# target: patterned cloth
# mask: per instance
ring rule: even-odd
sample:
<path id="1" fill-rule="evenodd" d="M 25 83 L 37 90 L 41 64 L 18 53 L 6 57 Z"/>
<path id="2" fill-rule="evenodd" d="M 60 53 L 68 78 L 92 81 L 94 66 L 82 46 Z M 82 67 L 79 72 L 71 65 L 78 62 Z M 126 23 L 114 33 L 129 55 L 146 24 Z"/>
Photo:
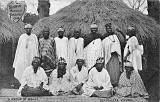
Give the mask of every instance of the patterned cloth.
<path id="1" fill-rule="evenodd" d="M 137 94 L 140 96 L 148 96 L 148 94 L 142 80 L 140 76 L 137 72 L 133 70 L 133 72 L 132 72 L 129 80 L 126 76 L 126 71 L 124 71 L 120 77 L 119 84 L 119 86 L 117 88 L 116 93 L 121 96 L 126 96 L 130 95 Z"/>
<path id="2" fill-rule="evenodd" d="M 49 61 L 52 63 L 50 67 L 50 68 L 45 69 L 48 70 L 46 69 L 50 70 L 48 69 L 54 69 L 56 66 L 56 59 L 57 61 L 56 52 L 56 47 L 55 42 L 53 38 L 45 39 L 43 38 L 39 40 L 39 49 L 40 55 L 41 57 L 45 56 L 52 61 Z"/>
<path id="3" fill-rule="evenodd" d="M 84 54 L 85 52 L 84 56 L 85 54 L 85 57 L 87 68 L 89 68 L 89 69 L 93 67 L 96 63 L 97 58 L 102 57 L 103 57 L 103 53 L 102 42 L 100 38 L 93 40 L 85 49 Z"/>

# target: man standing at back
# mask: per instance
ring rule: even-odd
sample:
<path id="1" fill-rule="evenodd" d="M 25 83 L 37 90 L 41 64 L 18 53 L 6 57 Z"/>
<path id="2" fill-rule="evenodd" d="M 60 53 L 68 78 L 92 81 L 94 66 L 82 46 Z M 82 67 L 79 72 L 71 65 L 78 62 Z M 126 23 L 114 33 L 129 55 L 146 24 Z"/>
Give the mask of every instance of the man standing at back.
<path id="1" fill-rule="evenodd" d="M 71 68 L 75 66 L 76 62 L 76 60 L 83 57 L 83 52 L 84 44 L 84 40 L 81 36 L 81 29 L 77 29 L 79 30 L 75 29 L 74 32 L 73 38 L 72 36 L 69 40 L 68 49 L 68 54 L 69 52 L 68 56 L 69 54 L 69 68 Z"/>
<path id="2" fill-rule="evenodd" d="M 92 24 L 91 25 L 91 34 L 90 34 L 91 36 L 87 38 L 86 36 L 84 39 L 84 47 L 87 47 L 83 50 L 86 50 L 84 51 L 84 55 L 86 58 L 86 62 L 87 66 L 89 69 L 93 67 L 95 65 L 97 58 L 102 57 L 103 55 L 102 40 L 101 42 L 100 35 L 96 32 L 98 32 L 98 26 L 94 23 Z"/>
<path id="3" fill-rule="evenodd" d="M 121 47 L 120 42 L 117 36 L 113 30 L 112 24 L 111 23 L 107 23 L 105 26 L 106 30 L 106 35 L 105 33 L 106 38 L 105 39 L 104 38 L 102 42 L 103 44 L 104 54 L 105 62 L 105 66 L 110 76 L 111 80 L 111 82 L 113 86 L 114 87 L 118 85 L 120 75 L 122 70 L 121 67 Z"/>
<path id="4" fill-rule="evenodd" d="M 16 51 L 15 58 L 13 64 L 13 68 L 15 68 L 14 76 L 20 83 L 21 81 L 22 74 L 26 67 L 30 66 L 33 58 L 34 57 L 39 55 L 38 50 L 38 40 L 36 35 L 31 33 L 32 27 L 32 25 L 30 24 L 29 24 L 25 25 L 25 27 L 26 33 L 21 35 L 19 39 Z"/>
<path id="5" fill-rule="evenodd" d="M 59 60 L 60 56 L 61 57 L 65 59 L 66 59 L 67 63 L 68 61 L 68 38 L 66 37 L 64 37 L 64 30 L 61 26 L 58 30 L 58 37 L 56 37 L 54 38 L 56 45 L 56 54 Z"/>
<path id="6" fill-rule="evenodd" d="M 52 71 L 52 70 L 56 68 L 56 47 L 54 39 L 51 37 L 49 37 L 49 28 L 45 28 L 43 31 L 43 39 L 42 37 L 39 41 L 39 47 L 40 55 L 42 59 L 42 66 L 44 69 L 48 77 Z"/>

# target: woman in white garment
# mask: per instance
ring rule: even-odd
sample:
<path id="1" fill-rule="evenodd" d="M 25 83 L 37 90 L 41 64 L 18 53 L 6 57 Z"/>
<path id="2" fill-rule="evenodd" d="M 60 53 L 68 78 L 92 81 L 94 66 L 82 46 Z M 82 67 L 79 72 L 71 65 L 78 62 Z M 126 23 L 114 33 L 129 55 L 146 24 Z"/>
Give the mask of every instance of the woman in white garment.
<path id="1" fill-rule="evenodd" d="M 124 50 L 124 59 L 125 61 L 129 61 L 132 62 L 134 70 L 138 72 L 138 70 L 142 70 L 142 59 L 143 49 L 143 45 L 139 45 L 138 39 L 136 37 L 136 31 L 134 27 L 128 27 L 128 30 L 126 35 L 127 43 Z"/>

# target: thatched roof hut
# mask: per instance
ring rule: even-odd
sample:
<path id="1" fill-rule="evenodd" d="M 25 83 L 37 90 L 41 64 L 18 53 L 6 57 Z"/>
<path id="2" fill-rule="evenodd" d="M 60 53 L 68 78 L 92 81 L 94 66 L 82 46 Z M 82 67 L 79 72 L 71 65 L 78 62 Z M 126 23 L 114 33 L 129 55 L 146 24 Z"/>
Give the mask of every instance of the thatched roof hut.
<path id="1" fill-rule="evenodd" d="M 85 35 L 89 36 L 91 23 L 95 21 L 98 24 L 99 28 L 99 33 L 103 35 L 105 33 L 105 29 L 104 25 L 108 22 L 112 23 L 115 29 L 118 29 L 123 32 L 123 34 L 119 34 L 120 36 L 126 33 L 126 30 L 129 25 L 134 26 L 137 28 L 137 37 L 140 43 L 144 45 L 145 47 L 145 54 L 148 55 L 147 53 L 153 52 L 157 47 L 157 42 L 156 38 L 160 35 L 160 29 L 154 20 L 138 11 L 136 11 L 130 8 L 121 0 L 76 0 L 76 1 L 60 10 L 56 13 L 48 17 L 42 19 L 37 23 L 35 25 L 32 32 L 38 35 L 41 34 L 42 29 L 43 31 L 44 26 L 48 26 L 50 28 L 51 36 L 55 37 L 56 35 L 57 37 L 57 29 L 62 26 L 64 27 L 66 36 L 72 35 L 72 32 L 74 28 L 81 28 L 81 31 L 83 35 Z M 123 42 L 123 37 L 122 40 Z"/>
<path id="2" fill-rule="evenodd" d="M 20 35 L 21 34 L 24 32 L 23 29 L 23 23 L 16 23 L 11 21 L 8 17 L 6 13 L 6 12 L 1 9 L 0 10 L 0 75 L 5 75 L 10 73 L 11 71 L 13 60 L 14 58 L 14 54 L 16 49 L 17 42 Z"/>
<path id="3" fill-rule="evenodd" d="M 145 70 L 143 70 L 144 74 L 142 72 L 142 77 L 144 81 L 144 82 L 148 84 L 148 89 L 151 90 L 156 87 L 153 86 L 155 85 L 159 85 L 157 84 L 152 85 L 152 81 L 150 81 L 150 78 L 153 78 L 154 82 L 159 82 L 155 80 L 157 76 L 155 73 L 158 73 L 159 67 L 159 49 L 158 42 L 160 34 L 160 26 L 156 24 L 154 20 L 138 11 L 136 11 L 130 8 L 121 0 L 76 0 L 76 1 L 60 10 L 56 13 L 48 17 L 42 19 L 34 26 L 33 31 L 36 35 L 41 35 L 41 31 L 43 30 L 44 26 L 48 26 L 50 28 L 51 36 L 55 37 L 56 35 L 57 37 L 57 29 L 62 26 L 64 27 L 66 36 L 69 36 L 74 28 L 81 28 L 82 35 L 83 34 L 89 36 L 91 23 L 95 21 L 98 24 L 99 28 L 99 33 L 103 35 L 105 32 L 104 26 L 107 22 L 111 22 L 114 26 L 116 28 L 123 32 L 121 33 L 116 33 L 119 37 L 119 38 L 123 37 L 122 35 L 126 33 L 126 30 L 129 25 L 134 26 L 136 27 L 137 31 L 137 35 L 136 35 L 139 41 L 139 43 L 144 45 L 144 55 L 147 60 L 143 59 L 144 62 L 145 60 L 147 65 Z M 121 39 L 122 41 L 120 42 L 123 42 L 123 38 Z M 157 97 L 155 94 L 152 95 Z M 154 88 L 149 88 L 152 86 Z M 149 84 L 147 83 L 151 83 L 151 85 Z"/>

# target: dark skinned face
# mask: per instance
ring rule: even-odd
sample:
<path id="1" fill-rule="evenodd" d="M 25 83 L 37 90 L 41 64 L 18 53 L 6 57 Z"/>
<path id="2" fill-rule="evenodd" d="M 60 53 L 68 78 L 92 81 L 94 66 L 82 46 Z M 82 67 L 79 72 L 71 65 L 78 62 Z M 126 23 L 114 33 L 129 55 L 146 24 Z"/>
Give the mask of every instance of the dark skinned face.
<path id="1" fill-rule="evenodd" d="M 59 63 L 58 66 L 58 77 L 57 75 L 58 78 L 63 77 L 63 76 L 66 72 L 66 64 L 64 63 Z"/>
<path id="2" fill-rule="evenodd" d="M 31 34 L 32 28 L 25 28 L 26 34 L 29 35 Z"/>
<path id="3" fill-rule="evenodd" d="M 134 29 L 128 29 L 127 32 L 126 36 L 127 35 L 130 37 L 135 36 L 136 32 L 136 30 Z"/>
<path id="4" fill-rule="evenodd" d="M 48 39 L 49 37 L 49 31 L 43 31 L 43 35 L 44 39 Z"/>
<path id="5" fill-rule="evenodd" d="M 80 36 L 80 32 L 76 31 L 75 33 L 74 31 L 74 36 L 75 38 L 79 38 Z"/>
<path id="6" fill-rule="evenodd" d="M 104 64 L 105 63 L 96 63 L 96 68 L 98 72 L 101 72 L 103 68 Z"/>
<path id="7" fill-rule="evenodd" d="M 106 31 L 108 34 L 112 34 L 113 33 L 112 28 L 111 26 L 106 26 Z"/>
<path id="8" fill-rule="evenodd" d="M 125 66 L 126 72 L 126 76 L 129 80 L 131 75 L 131 74 L 133 70 L 133 67 L 131 67 Z"/>
<path id="9" fill-rule="evenodd" d="M 81 70 L 81 69 L 84 63 L 83 61 L 77 61 L 77 65 L 80 72 Z"/>
<path id="10" fill-rule="evenodd" d="M 60 31 L 58 32 L 59 38 L 63 38 L 64 32 L 65 31 Z"/>
<path id="11" fill-rule="evenodd" d="M 91 28 L 91 33 L 97 33 L 98 32 L 98 28 Z"/>
<path id="12" fill-rule="evenodd" d="M 40 65 L 40 59 L 36 59 L 32 61 L 32 65 L 34 70 L 34 73 L 36 73 L 38 68 Z"/>

